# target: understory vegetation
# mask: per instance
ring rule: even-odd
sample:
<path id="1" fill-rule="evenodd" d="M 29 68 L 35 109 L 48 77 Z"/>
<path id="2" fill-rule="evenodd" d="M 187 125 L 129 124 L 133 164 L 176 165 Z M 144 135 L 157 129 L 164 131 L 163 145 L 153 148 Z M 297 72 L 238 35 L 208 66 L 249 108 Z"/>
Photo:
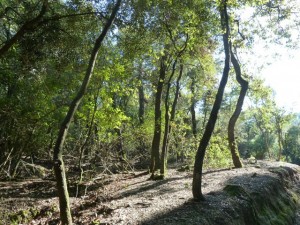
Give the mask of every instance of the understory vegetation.
<path id="1" fill-rule="evenodd" d="M 77 185 L 96 177 L 98 173 L 114 174 L 142 169 L 150 171 L 152 179 L 163 179 L 168 176 L 168 165 L 180 165 L 189 170 L 202 167 L 196 160 L 200 151 L 204 155 L 203 164 L 204 169 L 240 167 L 242 159 L 254 158 L 259 160 L 266 159 L 290 162 L 300 165 L 300 114 L 291 112 L 277 105 L 274 91 L 266 85 L 260 75 L 261 69 L 270 63 L 259 58 L 260 64 L 254 65 L 246 60 L 248 55 L 255 55 L 254 48 L 258 42 L 295 49 L 299 41 L 299 1 L 267 0 L 244 1 L 226 0 L 209 1 L 199 0 L 119 0 L 115 1 L 97 0 L 36 1 L 1 0 L 0 6 L 0 180 L 10 180 L 35 176 L 44 178 L 52 174 L 53 165 L 61 200 L 60 207 L 67 207 L 66 182 L 71 174 Z M 67 215 L 62 224 L 72 224 Z M 217 106 L 218 96 L 221 104 Z"/>

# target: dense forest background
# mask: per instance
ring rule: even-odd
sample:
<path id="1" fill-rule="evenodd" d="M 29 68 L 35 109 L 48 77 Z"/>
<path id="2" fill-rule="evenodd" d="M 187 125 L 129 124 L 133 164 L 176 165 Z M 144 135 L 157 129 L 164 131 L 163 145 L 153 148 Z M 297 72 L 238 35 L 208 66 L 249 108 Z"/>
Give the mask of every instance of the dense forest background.
<path id="1" fill-rule="evenodd" d="M 135 169 L 149 169 L 153 172 L 160 168 L 161 174 L 166 175 L 166 162 L 193 165 L 197 150 L 213 107 L 221 78 L 225 59 L 222 37 L 228 28 L 231 56 L 239 66 L 241 78 L 249 84 L 242 111 L 234 127 L 235 137 L 234 141 L 242 158 L 271 159 L 282 160 L 300 165 L 300 114 L 292 113 L 276 105 L 273 90 L 265 84 L 259 73 L 265 59 L 260 59 L 262 65 L 247 65 L 247 54 L 255 55 L 253 48 L 257 42 L 262 41 L 295 49 L 298 43 L 299 29 L 299 5 L 297 1 L 267 0 L 244 1 L 162 0 L 87 1 L 79 0 L 57 1 L 46 0 L 38 1 L 1 0 L 0 8 L 0 178 L 24 177 L 36 172 L 36 168 L 28 165 L 35 164 L 51 165 L 59 131 L 70 106 L 76 98 L 89 68 L 91 53 L 96 41 L 102 36 L 91 77 L 83 97 L 69 125 L 62 152 L 68 171 L 78 171 L 78 183 L 91 177 L 91 171 L 105 171 L 113 173 Z M 236 67 L 233 61 L 218 117 L 204 159 L 204 168 L 233 167 L 233 163 L 228 138 L 228 125 L 240 95 L 240 88 Z M 228 14 L 226 30 L 219 15 L 224 3 Z M 115 9 L 116 16 L 112 18 Z"/>

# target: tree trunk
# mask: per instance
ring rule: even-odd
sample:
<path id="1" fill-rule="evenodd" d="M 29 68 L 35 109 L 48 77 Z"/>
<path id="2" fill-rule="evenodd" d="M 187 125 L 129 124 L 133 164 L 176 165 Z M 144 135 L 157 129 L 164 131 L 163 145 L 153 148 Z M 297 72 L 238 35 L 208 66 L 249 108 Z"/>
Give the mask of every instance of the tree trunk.
<path id="1" fill-rule="evenodd" d="M 122 162 L 126 160 L 127 156 L 126 157 L 126 152 L 124 150 L 123 143 L 123 139 L 122 132 L 121 128 L 115 128 L 115 132 L 117 133 L 117 143 L 116 147 L 118 156 L 119 157 L 119 161 Z"/>
<path id="2" fill-rule="evenodd" d="M 91 54 L 88 67 L 83 81 L 79 91 L 71 103 L 67 114 L 61 125 L 54 149 L 53 162 L 54 160 L 54 170 L 56 178 L 57 183 L 57 187 L 59 199 L 60 213 L 61 221 L 62 225 L 72 225 L 72 218 L 70 210 L 69 196 L 67 188 L 67 183 L 64 164 L 63 159 L 63 148 L 68 131 L 70 125 L 76 111 L 86 91 L 92 75 L 98 52 L 107 33 L 113 22 L 121 3 L 121 0 L 118 0 L 111 14 L 100 35 L 97 39 Z"/>
<path id="3" fill-rule="evenodd" d="M 139 121 L 140 125 L 144 124 L 145 105 L 145 97 L 143 84 L 142 71 L 141 66 L 142 68 L 142 64 L 140 65 L 139 78 L 140 82 L 141 82 L 138 88 L 139 100 Z"/>
<path id="4" fill-rule="evenodd" d="M 202 188 L 202 175 L 203 163 L 206 149 L 209 143 L 212 133 L 214 129 L 218 114 L 221 104 L 223 97 L 225 87 L 227 83 L 230 66 L 230 45 L 231 41 L 229 40 L 230 32 L 228 23 L 227 6 L 227 0 L 223 0 L 220 5 L 221 23 L 223 32 L 223 40 L 225 55 L 225 62 L 224 66 L 223 73 L 220 83 L 216 97 L 203 135 L 198 148 L 195 159 L 193 177 L 192 191 L 194 200 L 199 201 L 204 199 L 201 188 Z"/>
<path id="5" fill-rule="evenodd" d="M 174 76 L 177 62 L 177 59 L 176 59 L 173 64 L 172 71 L 167 83 L 167 88 L 165 98 L 165 122 L 164 133 L 162 149 L 161 156 L 160 173 L 162 177 L 163 178 L 164 178 L 166 170 L 168 145 L 169 137 L 170 116 L 169 111 L 169 99 L 171 83 L 173 76 Z"/>
<path id="6" fill-rule="evenodd" d="M 234 131 L 236 122 L 237 121 L 242 110 L 243 103 L 248 89 L 248 82 L 244 79 L 243 78 L 241 74 L 241 69 L 238 61 L 233 53 L 231 48 L 230 52 L 231 56 L 231 61 L 234 67 L 234 68 L 236 75 L 236 79 L 240 85 L 241 87 L 240 93 L 237 102 L 235 110 L 232 115 L 229 121 L 228 128 L 228 137 L 229 145 L 232 157 L 233 163 L 236 168 L 242 168 L 242 163 L 239 156 L 238 146 L 237 145 Z"/>
<path id="7" fill-rule="evenodd" d="M 120 162 L 124 161 L 126 158 L 126 154 L 123 147 L 123 142 L 122 131 L 121 127 L 118 127 L 114 128 L 114 130 L 117 135 L 117 138 L 115 148 Z M 113 101 L 112 107 L 116 110 L 117 110 L 118 106 L 121 106 L 122 104 L 120 100 L 118 104 L 117 98 L 117 94 L 115 93 L 114 92 Z M 122 124 L 121 125 L 122 127 Z"/>
<path id="8" fill-rule="evenodd" d="M 195 108 L 196 104 L 195 95 L 195 85 L 196 85 L 195 81 L 195 77 L 194 76 L 190 79 L 192 79 L 192 82 L 190 87 L 192 95 L 191 100 L 191 104 L 190 109 L 191 113 L 192 125 L 192 132 L 194 137 L 196 138 L 197 134 L 197 126 L 196 115 Z"/>
<path id="9" fill-rule="evenodd" d="M 278 140 L 279 150 L 278 154 L 277 161 L 280 161 L 281 159 L 282 152 L 283 146 L 283 141 L 284 143 L 283 138 L 282 131 L 281 127 L 280 127 L 277 132 L 278 132 Z"/>
<path id="10" fill-rule="evenodd" d="M 154 176 L 154 172 L 158 169 L 159 169 L 160 165 L 159 153 L 161 136 L 161 101 L 164 82 L 166 74 L 166 63 L 167 57 L 166 53 L 162 56 L 160 64 L 160 73 L 157 86 L 155 98 L 155 118 L 154 133 L 151 150 L 151 163 L 150 170 L 152 174 L 152 178 Z"/>
<path id="11" fill-rule="evenodd" d="M 281 159 L 282 152 L 284 144 L 283 133 L 282 131 L 281 120 L 280 116 L 276 116 L 275 114 L 276 128 L 278 139 L 279 153 L 278 151 L 277 161 L 280 161 Z"/>
<path id="12" fill-rule="evenodd" d="M 207 91 L 204 96 L 203 101 L 203 108 L 204 114 L 201 130 L 201 134 L 203 134 L 203 130 L 204 130 L 207 118 L 207 116 L 209 109 L 208 99 L 211 97 L 211 91 Z"/>

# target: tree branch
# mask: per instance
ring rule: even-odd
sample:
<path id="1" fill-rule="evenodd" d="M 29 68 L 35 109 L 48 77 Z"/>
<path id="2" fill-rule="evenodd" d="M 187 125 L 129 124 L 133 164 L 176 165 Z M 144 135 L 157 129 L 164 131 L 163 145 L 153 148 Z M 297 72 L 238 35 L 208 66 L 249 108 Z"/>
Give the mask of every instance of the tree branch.
<path id="1" fill-rule="evenodd" d="M 24 23 L 15 35 L 4 44 L 0 49 L 0 58 L 17 42 L 23 37 L 25 33 L 26 33 L 30 30 L 35 28 L 35 27 L 43 17 L 47 11 L 48 9 L 48 0 L 44 0 L 43 3 L 40 13 L 34 18 Z"/>

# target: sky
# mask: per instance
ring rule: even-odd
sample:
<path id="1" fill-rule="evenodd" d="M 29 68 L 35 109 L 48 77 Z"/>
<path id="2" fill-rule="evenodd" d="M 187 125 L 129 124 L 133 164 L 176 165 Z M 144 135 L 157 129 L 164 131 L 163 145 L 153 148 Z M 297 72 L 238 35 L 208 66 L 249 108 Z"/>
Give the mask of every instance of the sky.
<path id="1" fill-rule="evenodd" d="M 254 46 L 254 50 L 246 56 L 250 66 L 248 67 L 256 76 L 265 80 L 265 84 L 271 87 L 275 93 L 275 101 L 279 107 L 284 107 L 288 112 L 300 113 L 300 45 L 298 44 L 298 49 L 293 49 L 269 43 L 257 41 Z M 290 30 L 293 39 L 298 43 L 299 31 L 299 27 L 292 26 L 293 24 L 290 19 L 281 24 L 285 27 L 295 27 Z M 254 11 L 250 8 L 246 8 L 241 15 L 242 20 L 248 21 Z M 293 18 L 298 21 L 299 14 L 298 10 L 300 7 L 300 0 L 296 0 L 294 5 L 295 7 L 295 12 L 291 13 Z M 261 17 L 260 22 L 263 24 L 265 20 Z"/>
<path id="2" fill-rule="evenodd" d="M 282 56 L 275 60 L 272 64 L 267 66 L 260 72 L 260 76 L 265 79 L 265 83 L 272 88 L 275 92 L 275 99 L 278 106 L 283 107 L 287 110 L 295 113 L 300 112 L 300 50 L 287 50 L 286 48 L 286 52 L 282 54 Z"/>

